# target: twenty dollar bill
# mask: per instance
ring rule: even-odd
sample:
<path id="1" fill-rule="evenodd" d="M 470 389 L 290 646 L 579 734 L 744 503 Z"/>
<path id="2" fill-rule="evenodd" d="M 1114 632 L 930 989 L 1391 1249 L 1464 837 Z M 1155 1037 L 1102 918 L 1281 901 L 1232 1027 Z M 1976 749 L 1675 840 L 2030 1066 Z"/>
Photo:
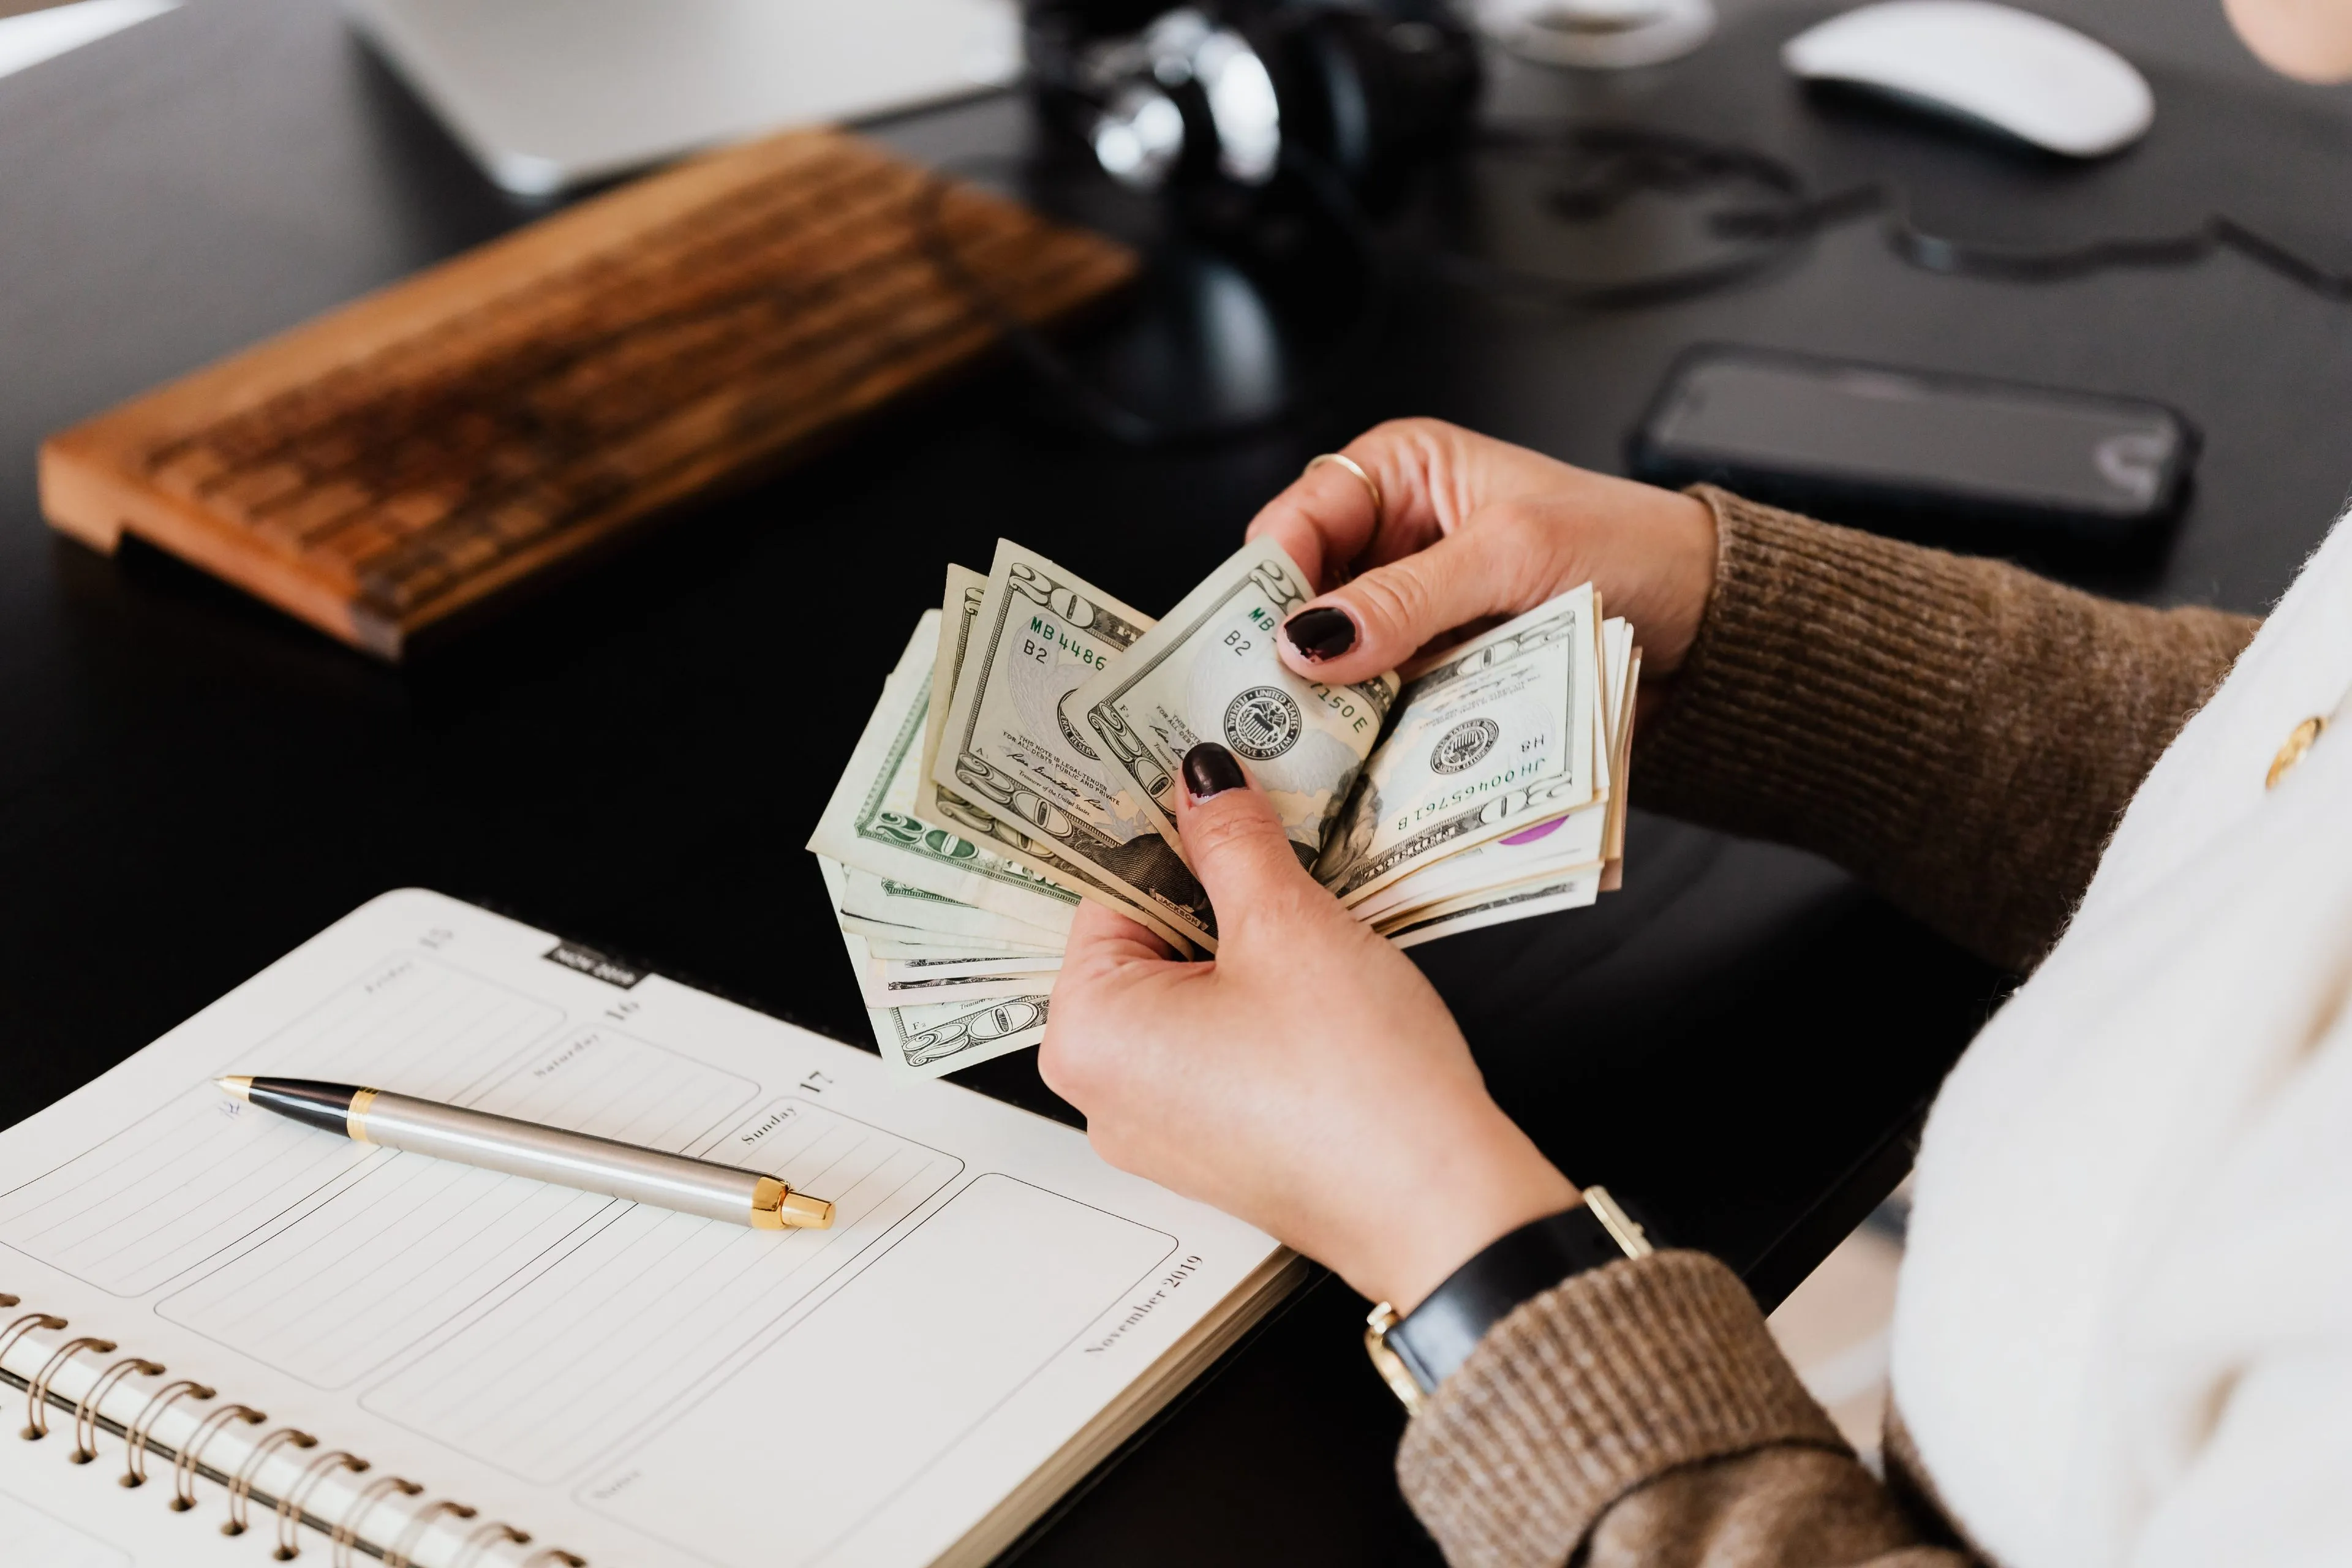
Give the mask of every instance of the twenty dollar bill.
<path id="1" fill-rule="evenodd" d="M 1344 904 L 1352 904 L 1426 864 L 1592 803 L 1596 796 L 1596 731 L 1601 699 L 1592 591 L 1588 584 L 1451 651 L 1402 689 L 1396 724 L 1364 773 L 1314 871 Z"/>
<path id="2" fill-rule="evenodd" d="M 1331 687 L 1294 675 L 1276 652 L 1276 629 L 1309 595 L 1306 576 L 1276 543 L 1261 539 L 1230 558 L 1130 648 L 1124 659 L 1090 680 L 1072 700 L 1098 747 L 1129 780 L 1169 843 L 1178 844 L 1171 792 L 1185 752 L 1202 742 L 1218 741 L 1241 757 L 1265 790 L 1302 864 L 1313 866 L 1330 823 L 1379 738 L 1399 683 L 1392 672 L 1355 686 Z"/>
<path id="3" fill-rule="evenodd" d="M 1214 943 L 1207 893 L 1160 833 L 1153 813 L 1128 780 L 1075 723 L 1066 700 L 1091 677 L 1115 665 L 1149 630 L 1151 621 L 1037 553 L 1002 540 L 973 616 L 931 773 L 943 807 L 950 797 L 1023 837 L 1039 841 L 1085 875 L 1089 892 L 1148 924 L 1185 951 Z"/>
<path id="4" fill-rule="evenodd" d="M 916 774 L 940 616 L 935 612 L 925 615 L 890 678 L 807 847 L 874 877 L 1058 935 L 1066 933 L 1078 897 L 989 846 L 924 823 L 914 816 Z M 852 913 L 869 914 L 868 909 L 853 905 Z"/>

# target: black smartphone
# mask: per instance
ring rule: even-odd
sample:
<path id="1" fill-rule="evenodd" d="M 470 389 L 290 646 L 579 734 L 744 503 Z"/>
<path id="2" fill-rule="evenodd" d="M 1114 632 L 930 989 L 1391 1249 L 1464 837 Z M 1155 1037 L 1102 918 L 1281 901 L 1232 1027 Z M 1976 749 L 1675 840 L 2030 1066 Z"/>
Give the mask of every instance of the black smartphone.
<path id="1" fill-rule="evenodd" d="M 1681 355 L 1628 444 L 1633 476 L 1665 486 L 1713 481 L 1755 500 L 1859 526 L 1923 525 L 1931 532 L 1966 531 L 1978 524 L 2060 531 L 2075 543 L 2128 542 L 2177 514 L 2186 497 L 2200 437 L 2180 412 L 2153 401 L 1734 346 L 1704 345 Z"/>

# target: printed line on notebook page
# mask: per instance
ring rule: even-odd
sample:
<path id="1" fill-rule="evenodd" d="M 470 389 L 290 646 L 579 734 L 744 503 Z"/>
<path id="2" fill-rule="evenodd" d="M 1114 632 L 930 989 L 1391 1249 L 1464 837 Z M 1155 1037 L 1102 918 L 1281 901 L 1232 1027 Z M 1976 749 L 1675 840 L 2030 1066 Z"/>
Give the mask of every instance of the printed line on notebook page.
<path id="1" fill-rule="evenodd" d="M 1047 1460 L 1069 1434 L 1055 1422 L 1024 1423 L 1007 1414 L 1015 1400 L 1177 1251 L 1176 1237 L 1000 1173 L 983 1173 L 879 1252 L 856 1276 L 694 1402 L 675 1406 L 648 1436 L 602 1466 L 572 1492 L 576 1501 L 684 1554 L 732 1568 L 807 1568 L 820 1562 L 924 1561 L 950 1546 L 976 1521 L 939 1509 L 928 1492 L 929 1477 L 952 1456 L 962 1465 L 961 1498 L 997 1500 Z M 789 1454 L 793 1481 L 790 1513 L 778 1515 L 772 1485 L 777 1454 Z M 821 1441 L 810 1442 L 802 1411 L 828 1412 Z M 886 1547 L 868 1548 L 877 1528 L 900 1531 Z M 896 1500 L 919 1492 L 925 1503 L 901 1507 Z"/>
<path id="2" fill-rule="evenodd" d="M 853 1261 L 961 1173 L 961 1160 L 801 1099 L 789 1099 L 758 1110 L 738 1132 L 774 1121 L 756 1163 L 835 1203 L 835 1225 L 827 1231 L 763 1232 L 642 1206 L 618 1216 L 482 1314 L 361 1395 L 367 1408 L 522 1479 L 555 1482 L 616 1445 L 776 1328 Z"/>
<path id="3" fill-rule="evenodd" d="M 158 1313 L 319 1387 L 343 1388 L 385 1365 L 544 1258 L 585 1234 L 582 1228 L 616 1203 L 610 1197 L 397 1151 L 376 1150 L 359 1177 L 300 1217 L 158 1302 Z M 758 1085 L 604 1025 L 576 1026 L 525 1058 L 472 1098 L 478 1108 L 678 1152 L 699 1152 L 753 1099 Z"/>
<path id="4" fill-rule="evenodd" d="M 129 1554 L 7 1490 L 0 1489 L 0 1542 L 5 1542 L 7 1562 L 42 1568 L 135 1568 Z"/>
<path id="5" fill-rule="evenodd" d="M 224 1097 L 205 1075 L 111 1138 L 0 1197 L 0 1242 L 119 1296 L 142 1296 L 270 1226 L 370 1159 L 371 1150 L 325 1136 Z M 217 1066 L 215 1072 L 258 1071 L 361 1081 L 394 1077 L 412 1092 L 462 1101 L 563 1023 L 562 1010 L 432 958 L 404 952 L 378 963 L 295 1021 Z"/>

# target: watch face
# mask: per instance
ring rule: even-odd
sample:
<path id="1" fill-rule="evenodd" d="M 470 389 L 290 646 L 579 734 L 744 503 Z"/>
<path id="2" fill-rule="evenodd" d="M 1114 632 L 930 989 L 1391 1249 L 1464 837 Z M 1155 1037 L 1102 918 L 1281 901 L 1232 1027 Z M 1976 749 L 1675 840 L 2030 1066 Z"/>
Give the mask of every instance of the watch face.
<path id="1" fill-rule="evenodd" d="M 1383 1380 L 1410 1414 L 1419 1415 L 1426 1394 L 1434 1391 L 1434 1384 L 1424 1385 L 1413 1369 L 1386 1338 L 1401 1321 L 1389 1302 L 1377 1303 L 1368 1317 L 1364 1339 L 1368 1356 Z"/>

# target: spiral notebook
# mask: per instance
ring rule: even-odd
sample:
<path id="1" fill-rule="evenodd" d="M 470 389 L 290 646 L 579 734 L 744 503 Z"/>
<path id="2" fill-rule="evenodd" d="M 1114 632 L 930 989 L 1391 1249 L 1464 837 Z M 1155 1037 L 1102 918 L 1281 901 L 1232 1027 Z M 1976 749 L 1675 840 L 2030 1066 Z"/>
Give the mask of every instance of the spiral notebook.
<path id="1" fill-rule="evenodd" d="M 980 1563 L 998 1553 L 1295 1285 L 1302 1265 L 1266 1236 L 1097 1161 L 1078 1131 L 948 1084 L 894 1081 L 875 1057 L 444 897 L 409 889 L 378 898 L 76 1094 L 0 1134 L 0 1558 L 56 1568 L 263 1563 L 292 1555 L 442 1568 Z M 768 1171 L 837 1205 L 831 1230 L 761 1232 L 341 1140 L 227 1100 L 211 1078 L 251 1070 L 363 1082 Z"/>

